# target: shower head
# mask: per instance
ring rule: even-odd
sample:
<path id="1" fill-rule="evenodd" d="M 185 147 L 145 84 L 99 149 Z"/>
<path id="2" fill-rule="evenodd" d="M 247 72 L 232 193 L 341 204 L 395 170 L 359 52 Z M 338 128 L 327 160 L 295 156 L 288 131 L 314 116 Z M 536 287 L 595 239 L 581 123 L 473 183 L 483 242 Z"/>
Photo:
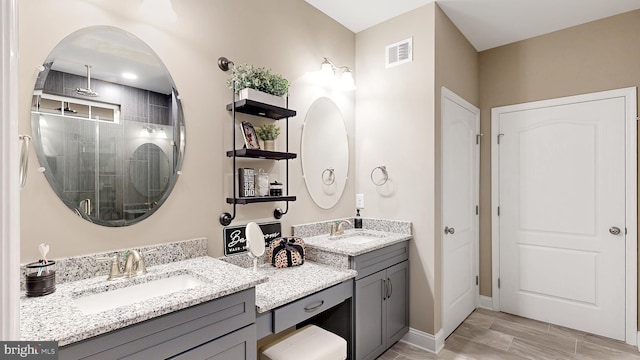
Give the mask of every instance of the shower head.
<path id="1" fill-rule="evenodd" d="M 90 97 L 98 97 L 99 95 L 98 93 L 92 90 L 91 89 L 91 66 L 89 65 L 84 65 L 87 69 L 87 88 L 76 88 L 75 91 L 77 94 Z"/>
<path id="2" fill-rule="evenodd" d="M 76 88 L 75 91 L 77 94 L 90 97 L 97 97 L 100 95 L 96 92 L 91 90 L 92 89 Z"/>

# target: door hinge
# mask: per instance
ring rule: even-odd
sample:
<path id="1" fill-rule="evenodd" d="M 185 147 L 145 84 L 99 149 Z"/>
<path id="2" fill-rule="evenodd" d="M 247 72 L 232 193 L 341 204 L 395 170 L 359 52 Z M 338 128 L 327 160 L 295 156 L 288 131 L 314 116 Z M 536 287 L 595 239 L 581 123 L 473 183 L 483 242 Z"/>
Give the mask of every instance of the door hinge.
<path id="1" fill-rule="evenodd" d="M 498 288 L 502 287 L 501 286 L 501 282 L 499 277 L 498 279 Z"/>
<path id="2" fill-rule="evenodd" d="M 476 286 L 479 285 L 479 278 L 477 275 L 475 278 Z"/>
<path id="3" fill-rule="evenodd" d="M 500 137 L 505 135 L 503 134 L 498 134 L 497 137 L 497 143 L 499 146 L 500 142 Z"/>
<path id="4" fill-rule="evenodd" d="M 479 215 L 479 207 L 477 204 L 475 207 L 475 211 L 476 215 Z"/>
<path id="5" fill-rule="evenodd" d="M 476 145 L 479 145 L 480 143 L 481 136 L 483 136 L 483 135 L 481 132 L 480 134 L 476 134 Z"/>
<path id="6" fill-rule="evenodd" d="M 497 215 L 500 216 L 500 206 L 498 206 L 497 209 Z"/>

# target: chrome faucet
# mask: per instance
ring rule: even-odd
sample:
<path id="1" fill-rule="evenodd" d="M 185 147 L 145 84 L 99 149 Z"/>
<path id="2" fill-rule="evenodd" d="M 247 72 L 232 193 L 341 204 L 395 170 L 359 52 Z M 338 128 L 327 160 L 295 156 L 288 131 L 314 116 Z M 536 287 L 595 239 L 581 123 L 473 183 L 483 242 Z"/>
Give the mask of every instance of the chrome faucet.
<path id="1" fill-rule="evenodd" d="M 138 251 L 133 249 L 129 250 L 125 253 L 126 257 L 126 260 L 124 269 L 123 274 L 124 277 L 131 277 L 135 276 L 139 274 L 146 274 L 147 272 L 145 264 L 144 259 Z"/>
<path id="2" fill-rule="evenodd" d="M 127 277 L 128 278 L 147 273 L 145 262 L 143 257 L 139 251 L 131 249 L 125 252 L 126 259 L 124 268 L 124 272 L 120 270 L 119 262 L 117 254 L 109 258 L 97 258 L 96 260 L 100 262 L 106 262 L 110 261 L 110 272 L 107 280 L 111 280 L 123 277 Z M 144 254 L 148 254 L 156 250 L 152 250 L 150 251 L 144 252 Z"/>
<path id="3" fill-rule="evenodd" d="M 331 224 L 330 235 L 330 236 L 334 236 L 341 235 L 345 232 L 343 227 L 345 223 L 351 225 L 351 222 L 348 220 L 338 220 Z"/>

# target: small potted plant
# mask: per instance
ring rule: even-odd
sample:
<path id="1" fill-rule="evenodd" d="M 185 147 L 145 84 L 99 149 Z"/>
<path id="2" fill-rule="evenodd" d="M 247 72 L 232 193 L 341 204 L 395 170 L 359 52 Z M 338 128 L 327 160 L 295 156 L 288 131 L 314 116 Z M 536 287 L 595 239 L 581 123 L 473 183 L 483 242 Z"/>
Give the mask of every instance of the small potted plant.
<path id="1" fill-rule="evenodd" d="M 263 67 L 258 67 L 251 65 L 237 65 L 234 69 L 232 75 L 227 82 L 230 89 L 233 89 L 235 84 L 235 89 L 240 99 L 249 99 L 281 107 L 286 107 L 286 101 L 283 96 L 288 93 L 289 82 L 279 74 L 272 73 L 271 70 Z"/>
<path id="2" fill-rule="evenodd" d="M 260 139 L 262 139 L 264 143 L 264 149 L 268 151 L 275 151 L 275 140 L 280 133 L 280 128 L 273 124 L 264 124 L 255 129 L 256 133 Z"/>

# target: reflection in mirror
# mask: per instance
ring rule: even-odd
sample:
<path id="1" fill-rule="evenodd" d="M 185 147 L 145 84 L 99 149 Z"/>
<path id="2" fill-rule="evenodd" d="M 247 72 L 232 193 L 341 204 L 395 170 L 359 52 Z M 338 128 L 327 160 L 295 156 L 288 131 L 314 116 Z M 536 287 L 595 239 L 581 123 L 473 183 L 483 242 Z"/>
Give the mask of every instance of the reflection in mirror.
<path id="1" fill-rule="evenodd" d="M 336 205 L 343 193 L 346 185 L 349 165 L 349 151 L 347 130 L 341 112 L 335 103 L 329 98 L 321 97 L 313 103 L 307 113 L 302 133 L 301 154 L 303 175 L 307 189 L 312 199 L 320 208 L 329 209 Z"/>
<path id="2" fill-rule="evenodd" d="M 71 210 L 88 221 L 105 226 L 126 226 L 147 218 L 165 201 L 176 182 L 183 158 L 185 133 L 181 103 L 170 75 L 156 54 L 143 42 L 131 34 L 117 28 L 105 26 L 93 26 L 74 32 L 61 41 L 52 51 L 46 60 L 36 82 L 31 110 L 35 149 L 47 180 L 58 196 Z"/>
<path id="3" fill-rule="evenodd" d="M 139 146 L 134 152 L 131 160 L 129 164 L 129 176 L 134 188 L 141 196 L 149 198 L 156 196 L 165 190 L 168 184 L 170 167 L 168 158 L 163 150 L 157 145 L 153 143 L 146 143 Z"/>

